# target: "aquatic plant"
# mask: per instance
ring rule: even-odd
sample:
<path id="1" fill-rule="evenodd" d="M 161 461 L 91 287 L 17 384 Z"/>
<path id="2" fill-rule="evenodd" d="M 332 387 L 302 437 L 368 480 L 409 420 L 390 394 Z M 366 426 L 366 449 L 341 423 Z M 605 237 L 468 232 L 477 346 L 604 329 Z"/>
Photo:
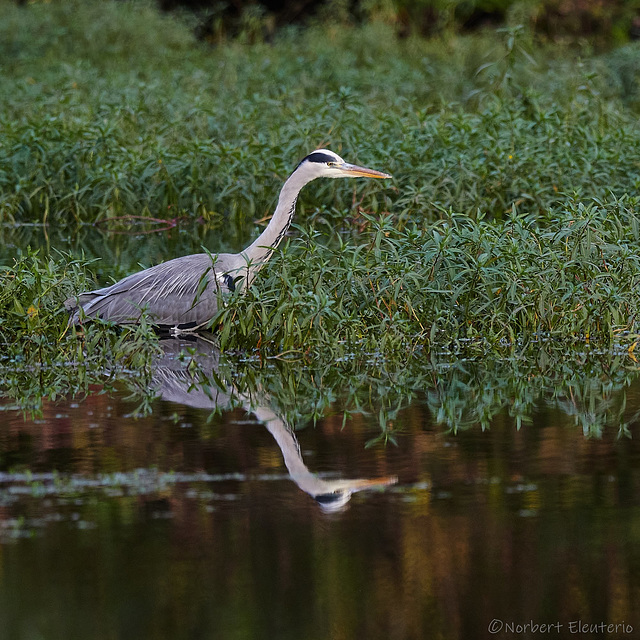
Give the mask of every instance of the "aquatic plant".
<path id="1" fill-rule="evenodd" d="M 638 324 L 640 259 L 636 250 L 640 232 L 636 199 L 624 197 L 613 204 L 575 202 L 543 225 L 514 213 L 502 222 L 478 220 L 453 215 L 423 228 L 413 225 L 399 230 L 390 219 L 362 214 L 363 230 L 350 242 L 339 233 L 320 239 L 320 232 L 300 230 L 301 238 L 289 240 L 245 295 L 232 296 L 212 323 L 224 350 L 258 351 L 265 356 L 286 356 L 334 363 L 361 353 L 404 363 L 414 352 L 445 351 L 462 355 L 518 354 L 541 340 L 555 342 L 561 349 L 578 342 L 610 348 L 623 344 L 633 348 L 640 332 Z M 71 327 L 61 304 L 67 295 L 87 286 L 89 264 L 63 256 L 56 261 L 30 253 L 0 272 L 0 339 L 3 343 L 3 387 L 24 390 L 25 378 L 37 372 L 38 388 L 33 390 L 33 398 L 84 389 L 101 376 L 123 369 L 147 370 L 155 347 L 155 334 L 147 323 L 119 332 L 104 323 L 86 324 L 80 338 Z"/>
<path id="2" fill-rule="evenodd" d="M 36 252 L 27 252 L 11 266 L 0 268 L 0 395 L 15 400 L 19 407 L 29 410 L 38 410 L 44 398 L 55 399 L 60 396 L 86 394 L 91 384 L 110 385 L 124 370 L 135 376 L 144 376 L 157 349 L 156 335 L 146 323 L 117 332 L 114 327 L 99 322 L 85 328 L 80 336 L 68 323 L 68 315 L 60 304 L 61 297 L 87 283 L 87 261 L 74 260 L 67 256 L 43 258 Z"/>
<path id="3" fill-rule="evenodd" d="M 374 184 L 318 186 L 305 192 L 298 206 L 297 231 L 244 297 L 231 297 L 214 322 L 223 349 L 333 363 L 361 357 L 399 362 L 441 351 L 469 357 L 526 353 L 530 346 L 548 340 L 564 349 L 571 343 L 633 348 L 638 336 L 638 232 L 639 140 L 632 78 L 640 50 L 634 45 L 600 58 L 582 57 L 561 45 L 538 44 L 522 29 L 435 41 L 395 38 L 387 26 L 377 23 L 357 29 L 334 24 L 281 33 L 271 45 L 230 42 L 213 50 L 195 42 L 187 26 L 144 4 L 68 2 L 7 6 L 0 28 L 0 130 L 0 220 L 53 224 L 75 235 L 84 223 L 124 225 L 132 214 L 176 222 L 182 218 L 235 229 L 242 245 L 271 211 L 280 185 L 297 159 L 321 143 L 395 175 L 394 188 Z M 69 327 L 61 306 L 65 296 L 106 282 L 110 269 L 117 278 L 139 268 L 136 261 L 157 261 L 157 254 L 114 255 L 107 268 L 77 255 L 59 256 L 25 251 L 15 262 L 6 258 L 0 276 L 0 330 L 3 393 L 36 408 L 42 396 L 83 391 L 93 381 L 129 368 L 144 376 L 155 349 L 155 335 L 147 325 L 120 333 L 101 323 L 87 325 L 81 338 Z"/>
<path id="4" fill-rule="evenodd" d="M 518 350 L 532 340 L 593 341 L 610 345 L 620 340 L 633 343 L 640 327 L 638 323 L 640 259 L 636 249 L 640 231 L 636 198 L 623 198 L 612 203 L 572 201 L 566 209 L 554 212 L 543 225 L 514 212 L 501 222 L 477 221 L 450 213 L 440 222 L 420 227 L 414 224 L 399 230 L 390 218 L 362 215 L 367 227 L 350 243 L 337 234 L 329 243 L 319 242 L 315 232 L 289 242 L 246 297 L 237 296 L 217 317 L 222 348 L 262 348 L 272 354 L 294 350 L 308 355 L 341 357 L 362 349 L 387 355 L 423 346 L 429 349 L 445 346 L 465 351 Z"/>
<path id="5" fill-rule="evenodd" d="M 254 220 L 270 213 L 280 185 L 298 160 L 319 144 L 395 174 L 397 191 L 374 185 L 331 187 L 332 208 L 343 213 L 365 197 L 368 212 L 392 211 L 400 220 L 439 217 L 441 209 L 500 218 L 514 207 L 543 217 L 574 191 L 586 199 L 634 192 L 640 181 L 635 161 L 640 145 L 629 82 L 639 48 L 628 46 L 624 55 L 582 60 L 568 48 L 533 45 L 530 35 L 514 27 L 501 34 L 442 40 L 398 39 L 390 28 L 377 22 L 358 29 L 335 25 L 281 33 L 272 45 L 230 42 L 213 50 L 195 42 L 186 25 L 161 15 L 145 4 L 70 2 L 7 7 L 0 29 L 0 53 L 4 72 L 0 80 L 0 221 L 20 222 L 91 223 L 134 214 L 157 218 L 189 216 L 238 226 L 247 235 Z M 301 215 L 316 212 L 328 198 L 328 187 L 306 192 L 300 204 Z"/>

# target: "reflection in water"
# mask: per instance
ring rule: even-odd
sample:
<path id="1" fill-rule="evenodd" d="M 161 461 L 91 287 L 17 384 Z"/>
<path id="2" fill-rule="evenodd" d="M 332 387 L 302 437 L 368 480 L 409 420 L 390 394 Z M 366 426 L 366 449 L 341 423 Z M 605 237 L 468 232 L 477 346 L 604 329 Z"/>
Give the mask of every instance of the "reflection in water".
<path id="1" fill-rule="evenodd" d="M 492 618 L 511 624 L 561 624 L 560 634 L 522 634 L 516 637 L 596 638 L 607 635 L 570 633 L 570 623 L 631 625 L 633 631 L 608 636 L 635 639 L 640 626 L 640 472 L 640 386 L 627 361 L 590 368 L 576 358 L 559 364 L 525 365 L 509 378 L 503 364 L 463 362 L 425 370 L 422 379 L 409 370 L 392 372 L 329 369 L 311 372 L 252 362 L 231 367 L 211 349 L 192 362 L 189 352 L 181 358 L 167 346 L 150 379 L 138 378 L 141 387 L 177 375 L 192 388 L 181 385 L 147 406 L 149 413 L 134 417 L 136 403 L 147 388 L 130 398 L 133 382 L 113 394 L 96 385 L 86 399 L 44 403 L 42 415 L 33 421 L 7 409 L 0 414 L 0 640 L 149 639 L 348 640 L 514 638 L 508 633 L 488 635 Z M 324 472 L 320 478 L 398 476 L 398 483 L 381 492 L 354 495 L 349 508 L 327 515 L 291 481 L 268 426 L 272 415 L 281 416 L 284 437 L 295 423 L 305 461 L 295 454 L 292 460 Z M 370 445 L 383 423 L 398 444 Z M 247 425 L 246 409 L 258 414 L 267 428 Z M 317 407 L 315 428 L 302 430 Z M 597 424 L 602 437 L 584 437 Z M 291 438 L 282 449 L 298 449 Z M 620 436 L 623 423 L 632 438 Z M 344 424 L 345 406 L 352 415 Z"/>
<path id="2" fill-rule="evenodd" d="M 270 432 L 281 451 L 290 476 L 299 488 L 314 498 L 325 511 L 332 511 L 343 508 L 355 492 L 387 486 L 397 483 L 397 478 L 393 476 L 370 479 L 322 479 L 311 472 L 304 463 L 300 448 L 292 429 L 268 404 L 268 395 L 259 392 L 254 394 L 240 393 L 232 384 L 224 385 L 219 373 L 220 352 L 214 342 L 195 335 L 185 338 L 166 338 L 160 342 L 164 354 L 153 365 L 151 387 L 162 399 L 201 409 L 216 410 L 228 409 L 235 406 L 242 406 L 248 413 L 252 413 Z M 185 351 L 189 353 L 188 362 L 182 356 Z"/>

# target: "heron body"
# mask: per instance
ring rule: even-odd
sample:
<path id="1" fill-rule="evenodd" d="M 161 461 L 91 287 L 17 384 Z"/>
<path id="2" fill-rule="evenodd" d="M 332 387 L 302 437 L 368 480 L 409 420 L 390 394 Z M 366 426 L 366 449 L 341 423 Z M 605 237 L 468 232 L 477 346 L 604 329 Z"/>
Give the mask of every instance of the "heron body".
<path id="1" fill-rule="evenodd" d="M 302 160 L 284 184 L 279 197 L 276 209 L 267 227 L 251 245 L 238 254 L 221 253 L 217 254 L 200 253 L 176 258 L 132 274 L 107 287 L 82 293 L 64 302 L 71 315 L 70 322 L 76 324 L 87 318 L 98 317 L 119 324 L 137 323 L 145 312 L 154 324 L 181 329 L 194 329 L 206 325 L 217 313 L 220 295 L 248 287 L 260 269 L 268 260 L 290 226 L 295 212 L 297 197 L 304 186 L 318 177 L 356 177 L 391 178 L 388 174 L 346 163 L 340 156 L 323 148 L 312 153 Z"/>

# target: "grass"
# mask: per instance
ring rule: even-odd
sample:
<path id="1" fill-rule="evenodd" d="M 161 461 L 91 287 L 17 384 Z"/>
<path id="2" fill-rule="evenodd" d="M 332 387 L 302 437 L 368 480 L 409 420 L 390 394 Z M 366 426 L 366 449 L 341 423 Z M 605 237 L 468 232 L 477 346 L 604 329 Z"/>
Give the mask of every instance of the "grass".
<path id="1" fill-rule="evenodd" d="M 272 211 L 280 186 L 299 158 L 318 145 L 329 146 L 350 160 L 393 173 L 392 185 L 365 181 L 314 183 L 300 198 L 296 237 L 283 246 L 245 298 L 233 298 L 217 318 L 222 346 L 228 350 L 260 350 L 265 357 L 286 353 L 322 362 L 338 362 L 361 351 L 394 361 L 433 350 L 470 355 L 533 353 L 541 340 L 567 344 L 635 345 L 638 334 L 638 188 L 640 184 L 637 77 L 640 72 L 640 48 L 633 44 L 595 58 L 588 48 L 542 42 L 515 25 L 500 32 L 432 39 L 398 39 L 388 26 L 376 22 L 357 28 L 332 23 L 282 31 L 271 44 L 234 41 L 212 48 L 195 41 L 188 26 L 142 2 L 72 2 L 4 4 L 0 32 L 0 222 L 40 223 L 77 235 L 85 224 L 121 223 L 123 216 L 138 215 L 234 229 L 245 241 L 255 234 L 255 222 Z M 32 398 L 84 389 L 105 370 L 146 369 L 155 348 L 148 326 L 122 334 L 98 323 L 89 327 L 82 343 L 68 330 L 61 305 L 67 294 L 93 287 L 92 271 L 103 268 L 78 257 L 27 253 L 0 271 L 0 339 L 5 347 L 3 385 L 16 393 L 35 369 L 42 379 Z M 119 275 L 138 266 L 117 264 Z"/>
<path id="2" fill-rule="evenodd" d="M 86 262 L 74 260 L 67 256 L 44 258 L 33 252 L 24 255 L 10 267 L 0 269 L 0 352 L 0 396 L 15 402 L 17 407 L 29 411 L 37 411 L 41 408 L 44 397 L 52 400 L 69 395 L 86 395 L 93 384 L 100 384 L 110 388 L 116 380 L 126 374 L 144 379 L 149 376 L 152 360 L 158 349 L 155 333 L 145 324 L 121 331 L 99 322 L 86 327 L 81 339 L 68 326 L 68 317 L 60 302 L 71 291 L 88 286 Z"/>
<path id="3" fill-rule="evenodd" d="M 0 126 L 3 140 L 0 150 L 1 221 L 49 221 L 55 224 L 89 222 L 133 213 L 155 217 L 202 216 L 249 228 L 252 220 L 270 212 L 281 183 L 300 157 L 319 145 L 330 146 L 350 158 L 390 171 L 396 176 L 395 191 L 369 184 L 358 187 L 358 200 L 365 194 L 369 211 L 392 210 L 397 217 L 434 221 L 443 207 L 464 214 L 502 217 L 514 204 L 538 215 L 563 201 L 563 194 L 577 191 L 585 198 L 631 193 L 639 183 L 637 122 L 633 84 L 640 57 L 637 47 L 629 46 L 618 56 L 583 61 L 567 48 L 534 47 L 530 36 L 514 28 L 506 33 L 444 40 L 397 39 L 386 25 L 372 24 L 360 29 L 332 26 L 282 33 L 274 44 L 245 45 L 233 42 L 213 50 L 195 42 L 186 26 L 160 15 L 143 3 L 87 3 L 70 2 L 8 7 L 1 28 Z M 311 210 L 329 201 L 342 212 L 352 206 L 352 187 L 330 185 L 304 195 L 301 210 Z"/>
<path id="4" fill-rule="evenodd" d="M 400 230 L 391 218 L 363 217 L 368 227 L 354 240 L 346 242 L 337 233 L 333 243 L 323 244 L 311 233 L 287 244 L 247 296 L 239 296 L 219 313 L 222 346 L 262 348 L 271 353 L 295 350 L 317 357 L 338 357 L 362 349 L 390 355 L 422 348 L 439 349 L 465 343 L 465 350 L 514 352 L 541 338 L 569 342 L 593 341 L 603 344 L 636 340 L 639 332 L 640 276 L 638 200 L 626 197 L 610 203 L 569 201 L 567 209 L 556 211 L 543 226 L 533 219 L 514 213 L 499 223 L 452 215 L 423 229 L 414 223 Z"/>

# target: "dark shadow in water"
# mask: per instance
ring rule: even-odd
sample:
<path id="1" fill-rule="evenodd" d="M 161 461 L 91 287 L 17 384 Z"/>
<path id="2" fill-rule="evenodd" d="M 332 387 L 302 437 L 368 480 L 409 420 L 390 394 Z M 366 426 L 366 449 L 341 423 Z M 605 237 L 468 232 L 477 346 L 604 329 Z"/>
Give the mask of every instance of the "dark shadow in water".
<path id="1" fill-rule="evenodd" d="M 154 362 L 151 383 L 152 388 L 162 399 L 199 409 L 212 410 L 225 410 L 240 406 L 262 423 L 273 437 L 281 451 L 287 469 L 291 478 L 301 490 L 313 497 L 324 511 L 335 511 L 344 508 L 354 493 L 369 489 L 376 489 L 395 484 L 398 477 L 390 476 L 367 479 L 323 479 L 312 473 L 304 463 L 298 442 L 293 431 L 287 423 L 270 405 L 268 394 L 258 391 L 254 393 L 242 393 L 230 383 L 225 384 L 219 373 L 220 352 L 214 341 L 195 335 L 182 338 L 168 337 L 159 341 L 164 354 Z"/>

